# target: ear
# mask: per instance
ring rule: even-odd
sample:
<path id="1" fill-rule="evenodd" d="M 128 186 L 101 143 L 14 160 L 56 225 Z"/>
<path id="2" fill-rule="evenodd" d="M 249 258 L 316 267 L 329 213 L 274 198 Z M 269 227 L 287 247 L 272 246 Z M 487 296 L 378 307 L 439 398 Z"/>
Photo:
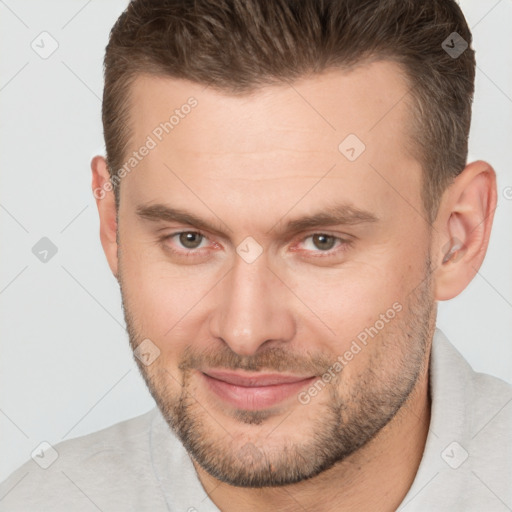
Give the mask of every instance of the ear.
<path id="1" fill-rule="evenodd" d="M 435 300 L 448 300 L 460 294 L 476 275 L 484 259 L 487 249 L 497 202 L 496 177 L 494 169 L 487 162 L 477 161 L 466 166 L 444 193 L 434 226 L 433 235 L 437 241 L 433 244 L 435 254 L 431 256 L 434 270 Z"/>
<path id="2" fill-rule="evenodd" d="M 108 263 L 113 274 L 117 279 L 118 269 L 117 244 L 117 227 L 115 198 L 106 160 L 101 156 L 96 156 L 91 160 L 93 194 L 96 200 L 100 221 L 100 238 Z"/>

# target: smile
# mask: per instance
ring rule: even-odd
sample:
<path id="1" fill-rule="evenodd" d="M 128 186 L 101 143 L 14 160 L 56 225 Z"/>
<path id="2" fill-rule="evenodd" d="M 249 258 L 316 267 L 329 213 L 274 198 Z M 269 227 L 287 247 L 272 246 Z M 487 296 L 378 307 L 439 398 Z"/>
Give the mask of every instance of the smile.
<path id="1" fill-rule="evenodd" d="M 268 408 L 298 393 L 303 388 L 312 382 L 317 376 L 299 376 L 276 374 L 265 374 L 257 373 L 253 374 L 211 370 L 198 373 L 209 390 L 222 400 L 239 409 L 254 410 Z"/>

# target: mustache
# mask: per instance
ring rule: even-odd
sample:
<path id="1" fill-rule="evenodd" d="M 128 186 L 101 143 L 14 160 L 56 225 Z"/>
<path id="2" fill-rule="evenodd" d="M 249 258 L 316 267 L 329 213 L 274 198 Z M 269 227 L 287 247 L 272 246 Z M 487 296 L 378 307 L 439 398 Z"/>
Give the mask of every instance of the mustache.
<path id="1" fill-rule="evenodd" d="M 198 351 L 189 344 L 185 349 L 178 368 L 183 371 L 202 368 L 223 368 L 233 370 L 260 371 L 268 371 L 298 373 L 314 375 L 321 375 L 336 361 L 336 356 L 329 357 L 318 352 L 301 354 L 294 353 L 281 347 L 270 347 L 251 356 L 242 356 L 234 352 L 227 346 Z"/>

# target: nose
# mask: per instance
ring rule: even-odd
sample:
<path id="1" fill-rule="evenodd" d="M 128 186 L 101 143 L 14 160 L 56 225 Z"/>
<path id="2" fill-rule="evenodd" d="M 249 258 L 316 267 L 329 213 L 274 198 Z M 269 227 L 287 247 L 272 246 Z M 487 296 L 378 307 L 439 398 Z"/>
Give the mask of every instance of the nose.
<path id="1" fill-rule="evenodd" d="M 213 337 L 220 338 L 235 352 L 242 356 L 255 354 L 263 344 L 272 342 L 279 343 L 287 342 L 293 338 L 296 328 L 292 313 L 290 292 L 280 280 L 267 266 L 266 258 L 262 255 L 255 261 L 249 264 L 237 255 L 233 268 L 217 291 L 218 295 L 218 301 L 210 322 L 210 332 Z"/>

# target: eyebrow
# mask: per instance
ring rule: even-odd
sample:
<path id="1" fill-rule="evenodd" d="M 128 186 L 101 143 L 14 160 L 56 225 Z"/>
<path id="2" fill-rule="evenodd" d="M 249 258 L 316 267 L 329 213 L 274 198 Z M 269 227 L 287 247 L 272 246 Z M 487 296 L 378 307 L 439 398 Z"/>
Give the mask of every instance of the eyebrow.
<path id="1" fill-rule="evenodd" d="M 366 223 L 373 223 L 378 222 L 379 218 L 372 212 L 357 208 L 347 204 L 338 204 L 314 214 L 291 220 L 286 223 L 284 228 L 278 230 L 281 232 L 298 232 L 318 227 L 338 225 L 354 225 Z M 279 221 L 271 230 L 272 230 L 283 221 Z"/>
<path id="2" fill-rule="evenodd" d="M 144 205 L 138 206 L 136 212 L 139 217 L 151 221 L 177 222 L 190 225 L 202 230 L 211 232 L 218 235 L 222 235 L 226 229 L 231 231 L 227 225 L 219 219 L 215 224 L 200 218 L 193 214 L 182 209 L 170 207 L 162 204 L 154 204 L 150 205 Z"/>
<path id="3" fill-rule="evenodd" d="M 285 223 L 283 227 L 277 229 L 278 234 L 295 233 L 317 227 L 339 225 L 352 225 L 377 222 L 379 219 L 374 213 L 357 208 L 347 204 L 339 204 L 316 213 L 291 220 Z M 226 229 L 232 231 L 219 217 L 217 222 L 212 223 L 197 216 L 185 210 L 161 204 L 139 205 L 136 212 L 139 217 L 150 221 L 178 222 L 189 225 L 201 230 L 207 231 L 224 237 Z M 283 218 L 267 231 L 273 231 L 278 225 L 283 223 Z"/>

